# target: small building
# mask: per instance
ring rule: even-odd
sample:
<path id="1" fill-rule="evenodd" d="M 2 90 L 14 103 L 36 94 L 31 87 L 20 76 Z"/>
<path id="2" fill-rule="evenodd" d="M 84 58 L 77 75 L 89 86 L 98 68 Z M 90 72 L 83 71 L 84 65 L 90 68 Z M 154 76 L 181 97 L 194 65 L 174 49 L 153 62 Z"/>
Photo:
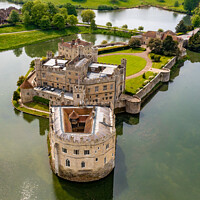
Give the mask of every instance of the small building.
<path id="1" fill-rule="evenodd" d="M 115 147 L 116 141 L 115 118 L 113 111 L 107 107 L 98 107 L 100 106 L 92 107 L 93 106 L 79 107 L 53 106 L 50 110 L 50 127 L 49 136 L 51 151 L 50 161 L 53 172 L 60 177 L 71 181 L 82 182 L 94 181 L 105 177 L 112 171 L 115 166 Z"/>

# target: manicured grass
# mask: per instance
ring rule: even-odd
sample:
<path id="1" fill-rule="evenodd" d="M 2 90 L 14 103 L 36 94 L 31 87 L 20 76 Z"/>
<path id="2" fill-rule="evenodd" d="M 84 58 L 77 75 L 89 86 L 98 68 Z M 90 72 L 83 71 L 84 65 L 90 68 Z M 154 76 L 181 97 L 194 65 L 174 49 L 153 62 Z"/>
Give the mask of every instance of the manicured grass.
<path id="1" fill-rule="evenodd" d="M 1 28 L 0 26 L 0 34 L 5 33 L 18 32 L 23 31 L 27 31 L 35 29 L 38 29 L 36 27 L 32 26 L 25 27 L 23 24 L 19 23 L 17 25 L 8 27 L 3 27 Z"/>
<path id="2" fill-rule="evenodd" d="M 49 114 L 48 114 L 41 112 L 34 111 L 23 107 L 20 107 L 20 106 L 17 102 L 13 100 L 12 102 L 14 107 L 18 110 L 24 112 L 28 114 L 39 116 L 47 118 L 49 117 Z"/>
<path id="3" fill-rule="evenodd" d="M 174 56 L 161 56 L 161 61 L 159 62 L 153 62 L 152 68 L 155 68 L 160 69 L 166 65 L 173 57 Z"/>
<path id="4" fill-rule="evenodd" d="M 46 105 L 41 104 L 35 102 L 31 102 L 23 104 L 31 108 L 37 109 L 43 111 L 49 112 L 49 107 Z"/>
<path id="5" fill-rule="evenodd" d="M 143 48 L 130 49 L 132 48 L 124 50 L 116 51 L 109 53 L 107 54 L 120 53 L 141 53 L 145 51 L 147 49 Z"/>
<path id="6" fill-rule="evenodd" d="M 119 64 L 121 63 L 121 59 L 123 58 L 127 59 L 127 63 L 126 76 L 129 76 L 138 72 L 142 70 L 146 65 L 146 60 L 142 58 L 137 56 L 127 55 L 112 55 L 106 54 L 109 56 L 100 57 L 98 58 L 98 62 L 109 63 L 115 64 Z"/>
<path id="7" fill-rule="evenodd" d="M 126 80 L 126 90 L 125 88 L 126 93 L 132 94 L 136 94 L 138 90 L 142 88 L 145 80 L 149 80 L 150 75 L 151 76 L 155 76 L 156 75 L 152 72 L 146 72 L 145 74 L 145 78 L 143 78 L 143 75 L 139 76 L 135 78 Z"/>

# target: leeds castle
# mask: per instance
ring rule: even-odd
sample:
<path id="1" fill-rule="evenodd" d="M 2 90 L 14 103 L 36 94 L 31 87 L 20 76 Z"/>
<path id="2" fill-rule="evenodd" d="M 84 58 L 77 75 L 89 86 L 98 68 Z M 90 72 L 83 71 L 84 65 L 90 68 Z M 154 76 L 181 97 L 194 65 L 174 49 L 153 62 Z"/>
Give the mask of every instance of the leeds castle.
<path id="1" fill-rule="evenodd" d="M 22 103 L 32 102 L 35 95 L 50 100 L 50 128 L 49 135 L 51 150 L 50 164 L 54 173 L 63 178 L 68 180 L 82 182 L 92 181 L 100 179 L 108 175 L 113 169 L 115 165 L 115 146 L 116 142 L 115 119 L 114 112 L 122 110 L 133 114 L 139 113 L 141 100 L 134 97 L 124 95 L 126 75 L 126 60 L 122 59 L 120 65 L 108 63 L 101 63 L 97 62 L 98 54 L 98 50 L 90 43 L 77 39 L 70 42 L 61 41 L 58 45 L 58 56 L 54 57 L 52 53 L 48 51 L 46 59 L 35 59 L 35 70 L 28 77 L 20 87 Z"/>

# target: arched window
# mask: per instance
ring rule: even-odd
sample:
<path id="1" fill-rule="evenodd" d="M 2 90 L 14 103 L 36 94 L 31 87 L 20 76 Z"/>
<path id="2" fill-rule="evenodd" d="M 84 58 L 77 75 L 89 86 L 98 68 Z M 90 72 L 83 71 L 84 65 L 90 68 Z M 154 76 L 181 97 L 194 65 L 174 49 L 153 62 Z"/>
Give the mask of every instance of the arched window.
<path id="1" fill-rule="evenodd" d="M 70 167 L 70 160 L 66 159 L 66 166 Z"/>
<path id="2" fill-rule="evenodd" d="M 84 168 L 85 166 L 85 162 L 83 160 L 81 163 L 81 167 Z"/>

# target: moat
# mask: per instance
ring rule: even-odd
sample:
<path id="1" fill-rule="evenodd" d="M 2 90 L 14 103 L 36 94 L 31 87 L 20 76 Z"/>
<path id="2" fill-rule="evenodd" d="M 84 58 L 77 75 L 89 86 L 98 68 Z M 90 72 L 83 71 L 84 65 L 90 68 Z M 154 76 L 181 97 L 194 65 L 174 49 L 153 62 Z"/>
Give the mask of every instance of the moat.
<path id="1" fill-rule="evenodd" d="M 117 135 L 116 166 L 114 172 L 106 178 L 98 182 L 85 184 L 78 184 L 65 181 L 55 176 L 50 169 L 47 154 L 47 136 L 49 124 L 47 119 L 40 118 L 20 113 L 14 110 L 11 104 L 11 97 L 13 92 L 16 88 L 16 81 L 19 76 L 26 73 L 28 69 L 30 61 L 35 57 L 40 57 L 45 55 L 47 50 L 51 50 L 56 51 L 58 39 L 47 42 L 28 46 L 22 49 L 8 51 L 0 53 L 1 63 L 1 69 L 0 78 L 1 82 L 0 115 L 1 128 L 0 155 L 1 160 L 0 165 L 0 173 L 1 177 L 0 188 L 0 199 L 146 199 L 151 200 L 155 199 L 164 200 L 172 199 L 179 200 L 196 199 L 200 198 L 199 153 L 200 149 L 199 145 L 200 139 L 199 126 L 199 89 L 200 83 L 198 83 L 200 54 L 190 53 L 192 60 L 185 62 L 184 66 L 177 70 L 174 74 L 170 83 L 162 86 L 155 96 L 144 106 L 139 116 L 133 116 L 125 114 L 117 115 L 116 122 Z M 82 38 L 99 42 L 103 40 L 106 36 L 83 35 Z M 121 39 L 111 37 L 110 41 Z M 67 38 L 71 40 L 72 36 Z"/>

